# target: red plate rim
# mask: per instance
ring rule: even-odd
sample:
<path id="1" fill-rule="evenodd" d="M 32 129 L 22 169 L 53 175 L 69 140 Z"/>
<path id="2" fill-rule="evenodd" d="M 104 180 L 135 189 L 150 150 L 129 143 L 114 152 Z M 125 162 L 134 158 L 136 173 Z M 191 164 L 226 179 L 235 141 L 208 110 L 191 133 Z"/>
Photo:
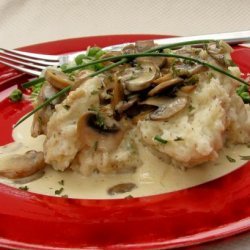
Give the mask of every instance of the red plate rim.
<path id="1" fill-rule="evenodd" d="M 0 199 L 1 203 L 0 212 L 0 246 L 30 249 L 63 249 L 67 248 L 74 249 L 90 248 L 111 249 L 134 249 L 171 248 L 193 245 L 233 235 L 250 229 L 250 195 L 249 191 L 250 181 L 247 177 L 250 167 L 249 163 L 234 172 L 210 182 L 192 188 L 170 193 L 140 198 L 112 200 L 87 200 L 58 198 L 21 191 L 4 185 L 0 185 Z M 166 37 L 161 35 L 145 35 L 135 34 L 133 35 L 114 35 L 74 38 L 27 46 L 19 49 L 27 51 L 40 53 L 57 54 L 82 50 L 91 45 L 108 46 L 108 45 L 139 40 Z M 9 74 L 6 78 L 0 78 L 0 87 L 4 85 L 4 89 L 19 80 L 24 81 L 17 72 L 1 66 L 0 71 L 3 75 Z M 235 55 L 237 63 L 241 64 L 242 56 Z M 27 110 L 25 109 L 15 115 L 16 120 Z M 3 119 L 0 114 L 0 121 Z M 243 56 L 247 53 L 243 51 Z"/>

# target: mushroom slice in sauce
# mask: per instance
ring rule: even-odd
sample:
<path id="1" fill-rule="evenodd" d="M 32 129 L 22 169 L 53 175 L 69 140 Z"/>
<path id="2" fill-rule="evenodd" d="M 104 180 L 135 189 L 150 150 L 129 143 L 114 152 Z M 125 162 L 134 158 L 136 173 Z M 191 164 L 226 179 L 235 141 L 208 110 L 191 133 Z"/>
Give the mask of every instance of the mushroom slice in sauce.
<path id="1" fill-rule="evenodd" d="M 134 60 L 138 63 L 141 64 L 152 63 L 156 65 L 156 66 L 160 68 L 161 67 L 163 66 L 166 61 L 166 58 L 164 57 L 138 57 Z"/>
<path id="2" fill-rule="evenodd" d="M 80 144 L 82 148 L 86 147 L 88 148 L 92 147 L 96 142 L 98 145 L 98 150 L 106 151 L 110 152 L 118 147 L 121 142 L 122 138 L 123 138 L 124 132 L 120 127 L 118 123 L 113 119 L 109 117 L 105 117 L 95 112 L 85 112 L 82 116 L 78 121 L 77 126 L 77 136 Z"/>
<path id="3" fill-rule="evenodd" d="M 159 84 L 168 80 L 172 79 L 173 77 L 172 73 L 168 73 L 164 75 L 163 75 L 160 77 L 154 80 L 153 83 L 158 84 Z"/>
<path id="4" fill-rule="evenodd" d="M 182 87 L 181 86 L 180 91 L 181 91 L 188 94 L 189 93 L 190 93 L 196 89 L 197 85 L 187 85 Z"/>
<path id="5" fill-rule="evenodd" d="M 0 176 L 5 177 L 11 179 L 17 179 L 26 177 L 30 176 L 34 174 L 45 167 L 46 165 L 44 160 L 44 156 L 43 152 L 38 152 L 34 150 L 26 152 L 24 155 L 19 155 L 17 154 L 9 156 L 7 156 L 1 159 L 0 170 Z"/>
<path id="6" fill-rule="evenodd" d="M 206 66 L 194 64 L 186 64 L 182 63 L 184 64 L 177 64 L 173 66 L 173 70 L 175 75 L 180 76 L 187 76 L 187 77 L 207 71 L 209 69 Z"/>
<path id="7" fill-rule="evenodd" d="M 124 94 L 123 87 L 121 83 L 117 78 L 117 76 L 115 76 L 114 83 L 113 94 L 113 96 L 112 100 L 111 105 L 114 111 L 115 111 L 116 105 L 122 101 Z"/>
<path id="8" fill-rule="evenodd" d="M 162 67 L 166 61 L 166 58 L 164 57 L 139 57 L 135 59 L 136 62 L 141 64 L 146 63 L 151 63 L 155 64 L 158 67 Z M 144 52 L 156 46 L 153 40 L 146 40 L 144 41 L 138 41 L 135 43 L 135 47 L 138 53 Z"/>
<path id="9" fill-rule="evenodd" d="M 122 49 L 123 54 L 133 54 L 137 53 L 137 50 L 134 44 L 130 44 L 126 46 Z"/>
<path id="10" fill-rule="evenodd" d="M 170 80 L 163 82 L 159 84 L 149 91 L 148 94 L 149 96 L 153 96 L 163 92 L 164 91 L 169 87 L 180 83 L 183 82 L 183 79 L 179 77 L 175 77 L 177 78 L 174 78 Z"/>
<path id="11" fill-rule="evenodd" d="M 224 66 L 232 66 L 232 61 L 230 55 L 231 51 L 232 53 L 232 48 L 226 43 L 224 41 L 220 41 L 220 42 L 211 43 L 206 46 L 206 49 L 207 53 L 221 65 Z"/>
<path id="12" fill-rule="evenodd" d="M 152 48 L 155 47 L 155 44 L 153 40 L 142 40 L 140 41 L 136 41 L 135 43 L 135 47 L 138 53 L 139 52 L 143 52 Z"/>
<path id="13" fill-rule="evenodd" d="M 121 75 L 121 81 L 124 85 L 127 90 L 132 92 L 139 91 L 146 89 L 150 86 L 152 81 L 159 76 L 159 69 L 153 64 L 143 64 L 136 68 L 130 68 L 125 70 L 125 75 L 124 73 L 122 77 Z"/>
<path id="14" fill-rule="evenodd" d="M 130 192 L 135 188 L 137 187 L 136 184 L 132 183 L 121 183 L 109 188 L 107 192 L 108 192 L 109 195 L 121 194 L 123 193 Z"/>
<path id="15" fill-rule="evenodd" d="M 58 70 L 49 68 L 49 69 L 46 70 L 45 75 L 45 79 L 53 86 L 58 89 L 62 89 L 68 86 L 72 86 L 73 85 L 73 81 L 70 80 L 67 74 L 64 73 Z"/>
<path id="16" fill-rule="evenodd" d="M 134 96 L 127 101 L 122 101 L 117 104 L 115 110 L 120 114 L 121 114 L 130 108 L 138 102 L 139 98 L 137 95 L 135 96 Z"/>
<path id="17" fill-rule="evenodd" d="M 162 121 L 166 120 L 171 117 L 178 113 L 186 107 L 187 103 L 187 98 L 185 97 L 177 97 L 175 98 L 166 98 L 165 100 L 165 104 L 160 105 L 157 110 L 156 110 L 149 115 L 149 117 L 151 120 L 158 121 Z"/>

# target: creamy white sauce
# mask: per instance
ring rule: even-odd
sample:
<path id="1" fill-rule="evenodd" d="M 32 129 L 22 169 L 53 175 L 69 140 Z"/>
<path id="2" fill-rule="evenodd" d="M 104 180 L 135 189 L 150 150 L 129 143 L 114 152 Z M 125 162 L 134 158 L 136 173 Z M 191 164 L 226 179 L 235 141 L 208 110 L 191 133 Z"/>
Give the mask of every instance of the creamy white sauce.
<path id="1" fill-rule="evenodd" d="M 72 198 L 95 199 L 100 199 L 121 198 L 130 195 L 134 197 L 138 197 L 164 193 L 180 190 L 195 186 L 204 183 L 222 176 L 231 172 L 242 166 L 246 162 L 240 159 L 240 155 L 250 155 L 250 149 L 245 145 L 239 145 L 228 148 L 224 148 L 220 153 L 219 159 L 214 162 L 210 162 L 184 171 L 173 167 L 160 160 L 151 153 L 147 148 L 143 147 L 139 149 L 142 156 L 143 164 L 135 173 L 129 174 L 121 174 L 107 175 L 97 174 L 87 177 L 81 175 L 70 170 L 63 172 L 58 172 L 50 167 L 46 167 L 44 176 L 27 184 L 19 184 L 9 180 L 1 178 L 0 182 L 14 187 L 27 186 L 31 192 L 54 196 L 57 196 L 54 191 L 63 189 L 59 196 L 66 195 Z M 29 150 L 33 150 L 42 151 L 43 147 L 43 143 L 45 136 L 40 136 L 37 138 L 32 138 L 30 134 L 30 129 L 33 117 L 32 117 L 13 130 L 13 136 L 14 142 L 4 146 L 0 147 L 0 165 L 3 157 L 13 154 L 22 154 Z M 130 192 L 111 196 L 107 192 L 108 188 L 118 184 L 127 182 L 134 183 L 138 186 Z M 236 162 L 229 162 L 226 155 L 236 160 Z M 64 179 L 64 185 L 58 183 Z"/>

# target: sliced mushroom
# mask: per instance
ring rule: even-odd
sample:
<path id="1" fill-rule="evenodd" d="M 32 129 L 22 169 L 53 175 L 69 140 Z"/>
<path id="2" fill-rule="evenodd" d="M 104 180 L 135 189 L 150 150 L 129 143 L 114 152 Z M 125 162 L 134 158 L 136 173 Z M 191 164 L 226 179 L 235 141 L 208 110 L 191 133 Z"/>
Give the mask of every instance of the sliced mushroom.
<path id="1" fill-rule="evenodd" d="M 175 75 L 178 76 L 184 76 L 189 77 L 195 74 L 198 74 L 206 71 L 209 69 L 206 66 L 194 64 L 193 63 L 187 64 L 188 63 L 183 63 L 181 64 L 177 64 L 173 66 L 173 70 Z"/>
<path id="2" fill-rule="evenodd" d="M 158 84 L 166 81 L 172 79 L 170 78 L 174 78 L 173 77 L 172 73 L 168 73 L 154 80 L 153 83 Z"/>
<path id="3" fill-rule="evenodd" d="M 137 53 L 137 50 L 134 44 L 130 44 L 126 46 L 122 49 L 123 54 L 133 54 Z"/>
<path id="4" fill-rule="evenodd" d="M 180 91 L 181 91 L 188 94 L 189 93 L 190 93 L 196 89 L 197 85 L 187 85 L 182 87 L 181 86 Z"/>
<path id="5" fill-rule="evenodd" d="M 55 69 L 50 68 L 46 70 L 45 75 L 45 79 L 53 86 L 58 89 L 62 89 L 68 86 L 72 86 L 74 82 L 69 79 L 68 75 L 60 71 Z"/>
<path id="6" fill-rule="evenodd" d="M 139 41 L 136 41 L 135 43 L 135 47 L 138 53 L 139 52 L 143 52 L 148 50 L 156 46 L 155 45 L 155 44 L 153 40 L 143 40 Z"/>
<path id="7" fill-rule="evenodd" d="M 135 59 L 136 62 L 140 64 L 148 63 L 152 63 L 156 65 L 158 67 L 162 67 L 166 61 L 166 58 L 164 57 L 139 57 Z M 153 40 L 146 40 L 144 41 L 137 41 L 135 44 L 135 48 L 138 53 L 144 52 L 156 46 L 156 45 Z"/>
<path id="8" fill-rule="evenodd" d="M 108 52 L 102 55 L 100 58 L 101 59 L 112 57 L 118 56 L 122 55 L 122 52 L 120 51 L 112 51 Z M 114 62 L 119 60 L 121 59 L 117 59 L 115 60 L 111 60 Z M 105 64 L 104 62 L 103 64 Z"/>
<path id="9" fill-rule="evenodd" d="M 177 78 L 174 78 L 170 80 L 163 82 L 159 84 L 149 91 L 148 94 L 149 96 L 153 96 L 163 92 L 164 91 L 171 86 L 178 84 L 184 81 L 183 80 L 183 79 L 179 77 L 175 77 Z"/>
<path id="10" fill-rule="evenodd" d="M 23 155 L 14 154 L 16 155 L 7 156 L 1 159 L 0 170 L 0 176 L 5 177 L 11 179 L 17 179 L 26 177 L 30 176 L 34 174 L 45 167 L 46 165 L 44 161 L 44 156 L 43 152 L 38 152 L 33 150 L 27 152 Z"/>
<path id="11" fill-rule="evenodd" d="M 152 81 L 159 76 L 159 69 L 153 64 L 143 64 L 138 67 L 137 67 L 126 69 L 124 73 L 121 77 L 121 81 L 124 85 L 127 90 L 132 92 L 139 91 L 146 89 L 150 86 Z"/>
<path id="12" fill-rule="evenodd" d="M 114 81 L 113 96 L 111 104 L 114 111 L 115 111 L 116 107 L 116 105 L 122 101 L 124 94 L 123 87 L 121 83 L 117 78 L 117 77 L 116 75 Z"/>
<path id="13" fill-rule="evenodd" d="M 166 98 L 165 103 L 165 104 L 159 106 L 158 109 L 151 113 L 149 116 L 150 119 L 156 121 L 163 121 L 168 119 L 178 113 L 186 107 L 187 103 L 187 98 L 185 97 L 177 97 L 175 98 Z"/>
<path id="14" fill-rule="evenodd" d="M 117 104 L 115 108 L 116 112 L 119 112 L 117 113 L 121 114 L 128 110 L 129 109 L 138 102 L 139 98 L 138 96 L 135 96 L 131 98 L 127 101 L 122 101 Z"/>
<path id="15" fill-rule="evenodd" d="M 95 150 L 103 150 L 110 152 L 118 147 L 124 135 L 124 131 L 120 127 L 118 123 L 113 119 L 109 117 L 103 117 L 105 116 L 100 117 L 100 115 L 95 112 L 85 112 L 82 116 L 78 121 L 77 126 L 77 137 L 79 141 L 81 148 L 87 147 L 88 148 L 92 147 L 96 142 L 98 146 Z"/>
<path id="16" fill-rule="evenodd" d="M 224 41 L 220 41 L 220 42 L 211 43 L 206 46 L 207 53 L 221 65 L 224 66 L 232 66 L 232 61 L 230 55 L 231 51 L 232 53 L 232 48 L 226 43 Z"/>
<path id="17" fill-rule="evenodd" d="M 130 192 L 135 188 L 137 187 L 136 184 L 132 183 L 121 183 L 119 184 L 118 184 L 114 186 L 109 188 L 107 191 L 109 195 L 121 194 L 123 193 Z"/>
<path id="18" fill-rule="evenodd" d="M 166 104 L 166 100 L 170 99 L 164 96 L 152 96 L 154 97 L 150 97 L 145 100 L 141 102 L 139 102 L 139 105 L 146 105 L 150 106 L 159 107 L 162 105 L 165 105 Z"/>

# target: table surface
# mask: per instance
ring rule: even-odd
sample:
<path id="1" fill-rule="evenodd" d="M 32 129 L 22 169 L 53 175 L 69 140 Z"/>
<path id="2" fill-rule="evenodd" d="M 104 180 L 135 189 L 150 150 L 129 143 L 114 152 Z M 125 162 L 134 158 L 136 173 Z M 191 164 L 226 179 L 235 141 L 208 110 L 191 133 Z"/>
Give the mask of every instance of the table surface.
<path id="1" fill-rule="evenodd" d="M 109 34 L 162 34 L 185 35 L 194 35 L 245 30 L 249 30 L 250 26 L 250 0 L 208 0 L 204 1 L 200 0 L 153 0 L 55 0 L 0 0 L 0 47 L 9 48 L 14 48 L 36 43 L 67 38 Z M 231 238 L 191 248 L 196 250 L 201 249 L 209 250 L 216 249 L 225 249 L 230 250 L 239 249 L 244 250 L 250 248 L 250 232 Z"/>

